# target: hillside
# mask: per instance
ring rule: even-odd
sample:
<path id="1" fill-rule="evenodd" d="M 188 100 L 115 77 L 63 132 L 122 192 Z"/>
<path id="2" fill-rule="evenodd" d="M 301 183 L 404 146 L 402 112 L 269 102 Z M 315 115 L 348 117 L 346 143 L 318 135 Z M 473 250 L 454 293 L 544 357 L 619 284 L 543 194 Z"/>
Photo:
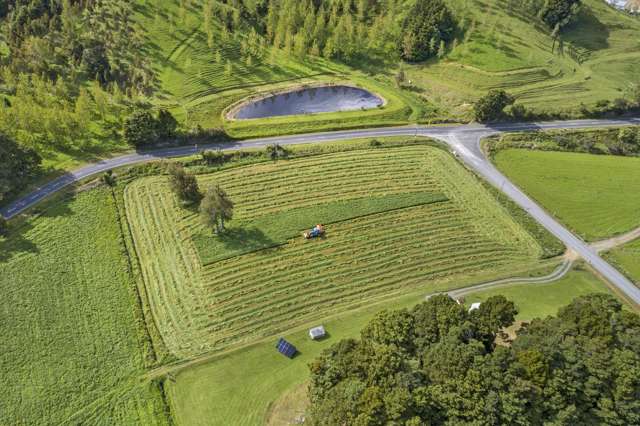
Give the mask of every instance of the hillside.
<path id="1" fill-rule="evenodd" d="M 410 83 L 400 94 L 415 114 L 397 115 L 397 119 L 428 121 L 448 119 L 468 120 L 471 103 L 488 90 L 501 87 L 517 96 L 518 102 L 539 112 L 579 115 L 581 102 L 591 106 L 602 100 L 612 101 L 623 96 L 630 83 L 638 79 L 634 72 L 640 65 L 640 20 L 623 14 L 600 0 L 586 0 L 576 21 L 564 31 L 555 46 L 549 30 L 517 2 L 510 0 L 447 0 L 458 24 L 454 40 L 448 44 L 446 55 L 441 60 L 433 59 L 423 63 L 403 65 Z M 394 77 L 400 60 L 391 56 L 384 63 L 375 58 L 368 61 L 360 58 L 343 63 L 307 55 L 302 59 L 281 50 L 273 52 L 267 48 L 248 61 L 241 44 L 250 36 L 244 32 L 235 40 L 222 30 L 221 24 L 212 16 L 211 39 L 205 30 L 203 6 L 198 2 L 169 1 L 157 2 L 148 0 L 140 3 L 138 18 L 141 26 L 146 29 L 158 77 L 159 92 L 155 102 L 159 105 L 170 105 L 175 113 L 191 125 L 222 126 L 222 109 L 244 96 L 288 85 L 296 85 L 318 80 L 327 81 L 351 79 L 374 89 L 382 85 L 394 91 Z M 402 7 L 396 20 L 402 20 L 406 7 Z M 235 123 L 226 125 L 233 132 Z"/>
<path id="2" fill-rule="evenodd" d="M 472 104 L 490 89 L 502 88 L 517 96 L 517 103 L 529 109 L 529 118 L 577 117 L 613 109 L 621 104 L 617 99 L 630 98 L 629 87 L 638 87 L 640 60 L 640 19 L 617 10 L 600 0 L 585 0 L 578 18 L 560 32 L 557 42 L 532 8 L 537 0 L 445 0 L 455 24 L 437 49 L 435 38 L 430 60 L 411 64 L 401 60 L 403 22 L 415 1 L 336 1 L 311 2 L 246 0 L 235 2 L 211 0 L 103 0 L 71 6 L 66 3 L 47 9 L 30 9 L 31 19 L 7 14 L 1 25 L 0 54 L 0 130 L 23 146 L 32 147 L 43 157 L 44 179 L 88 161 L 129 149 L 123 138 L 123 125 L 136 109 L 167 109 L 179 120 L 179 133 L 188 137 L 225 133 L 236 138 L 413 123 L 466 122 L 472 119 Z M 386 99 L 385 107 L 371 110 L 234 121 L 222 119 L 225 109 L 246 98 L 306 84 L 341 83 L 362 86 Z"/>

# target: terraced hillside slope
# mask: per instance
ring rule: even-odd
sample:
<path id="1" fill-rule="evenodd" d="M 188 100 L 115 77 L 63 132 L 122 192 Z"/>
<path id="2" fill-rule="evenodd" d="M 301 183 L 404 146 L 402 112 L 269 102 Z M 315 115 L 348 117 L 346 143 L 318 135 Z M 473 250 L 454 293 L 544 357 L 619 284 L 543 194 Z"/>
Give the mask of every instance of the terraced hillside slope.
<path id="1" fill-rule="evenodd" d="M 212 17 L 210 27 L 211 38 L 204 28 L 205 2 L 169 0 L 161 2 L 146 0 L 140 2 L 138 20 L 147 32 L 149 50 L 158 76 L 158 93 L 156 103 L 171 107 L 189 126 L 224 127 L 232 134 L 239 137 L 269 134 L 299 132 L 312 130 L 314 122 L 317 129 L 452 119 L 471 119 L 471 103 L 490 89 L 499 88 L 507 90 L 517 96 L 518 102 L 539 113 L 566 113 L 579 116 L 582 103 L 591 106 L 602 100 L 612 101 L 623 96 L 631 83 L 637 82 L 637 70 L 640 66 L 640 20 L 621 13 L 600 0 L 585 0 L 579 17 L 555 43 L 548 29 L 517 2 L 510 0 L 447 0 L 458 24 L 455 42 L 450 43 L 441 59 L 418 64 L 403 64 L 408 82 L 403 90 L 396 89 L 395 76 L 400 58 L 391 58 L 384 64 L 360 59 L 346 64 L 309 55 L 303 58 L 256 42 L 252 59 L 247 61 L 249 40 L 258 40 L 249 33 L 230 34 Z M 223 122 L 222 112 L 230 104 L 261 91 L 268 92 L 292 85 L 349 80 L 381 93 L 391 101 L 384 112 L 348 112 L 349 121 L 334 114 L 308 117 L 265 119 L 246 125 L 241 122 Z"/>
<path id="2" fill-rule="evenodd" d="M 464 113 L 464 105 L 491 89 L 504 89 L 515 95 L 519 103 L 540 113 L 552 113 L 564 110 L 578 112 L 581 104 L 592 105 L 599 101 L 622 98 L 630 83 L 638 83 L 637 71 L 640 67 L 640 20 L 620 12 L 600 0 L 584 0 L 577 21 L 564 30 L 555 46 L 549 30 L 521 10 L 523 2 L 508 0 L 451 0 L 447 3 L 454 9 L 459 23 L 465 30 L 455 47 L 443 60 L 409 67 L 407 73 L 416 86 L 424 89 L 423 95 L 445 106 L 454 115 Z"/>
<path id="3" fill-rule="evenodd" d="M 444 150 L 421 144 L 354 150 L 233 168 L 197 177 L 202 188 L 218 182 L 238 206 L 226 235 L 218 239 L 200 224 L 196 212 L 180 207 L 164 176 L 137 179 L 126 188 L 124 201 L 153 314 L 165 344 L 174 355 L 185 358 L 247 342 L 362 305 L 449 282 L 453 287 L 461 277 L 484 277 L 528 267 L 541 256 L 541 247 L 494 200 L 485 189 Z M 327 227 L 326 239 L 304 241 L 300 232 L 322 221 Z"/>

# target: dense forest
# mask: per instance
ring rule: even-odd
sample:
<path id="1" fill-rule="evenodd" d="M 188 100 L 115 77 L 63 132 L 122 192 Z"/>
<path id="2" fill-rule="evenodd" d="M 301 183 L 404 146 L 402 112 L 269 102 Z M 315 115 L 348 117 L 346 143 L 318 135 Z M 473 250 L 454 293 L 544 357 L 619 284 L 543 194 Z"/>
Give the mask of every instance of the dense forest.
<path id="1" fill-rule="evenodd" d="M 310 367 L 312 376 L 310 389 L 312 424 L 381 425 L 385 424 L 420 425 L 480 424 L 485 425 L 588 425 L 592 424 L 625 425 L 640 424 L 640 378 L 640 316 L 624 310 L 618 301 L 609 295 L 592 295 L 578 298 L 558 312 L 558 316 L 534 320 L 519 331 L 516 339 L 511 342 L 502 330 L 512 324 L 517 311 L 513 303 L 500 296 L 491 297 L 471 313 L 444 294 L 432 298 L 410 310 L 380 312 L 362 331 L 360 340 L 343 340 L 324 352 Z"/>

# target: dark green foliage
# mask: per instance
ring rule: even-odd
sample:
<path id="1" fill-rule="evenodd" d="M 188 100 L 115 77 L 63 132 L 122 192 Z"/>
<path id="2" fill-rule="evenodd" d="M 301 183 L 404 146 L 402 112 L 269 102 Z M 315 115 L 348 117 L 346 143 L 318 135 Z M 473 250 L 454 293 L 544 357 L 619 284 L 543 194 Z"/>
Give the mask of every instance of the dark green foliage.
<path id="1" fill-rule="evenodd" d="M 168 111 L 164 109 L 159 109 L 156 125 L 157 137 L 162 140 L 163 139 L 168 139 L 174 137 L 176 134 L 177 125 L 178 125 L 177 121 L 172 114 Z"/>
<path id="2" fill-rule="evenodd" d="M 276 161 L 279 159 L 288 157 L 289 153 L 287 149 L 279 144 L 276 143 L 274 144 L 267 145 L 266 150 L 267 155 L 271 160 Z"/>
<path id="3" fill-rule="evenodd" d="M 103 174 L 101 179 L 103 183 L 107 185 L 112 187 L 115 186 L 116 182 L 116 178 L 112 170 L 109 170 Z"/>
<path id="4" fill-rule="evenodd" d="M 32 73 L 45 76 L 54 80 L 58 78 L 72 80 L 82 77 L 97 81 L 104 85 L 114 83 L 124 89 L 131 88 L 140 91 L 148 91 L 153 81 L 153 74 L 145 56 L 138 54 L 142 47 L 142 40 L 133 22 L 133 3 L 126 0 L 63 1 L 57 0 L 18 0 L 6 8 L 1 7 L 5 2 L 0 3 L 0 15 L 6 15 L 1 26 L 10 51 L 8 65 L 13 73 Z"/>
<path id="5" fill-rule="evenodd" d="M 640 128 L 637 127 L 621 128 L 616 138 L 612 138 L 607 141 L 607 147 L 610 153 L 616 155 L 632 155 L 640 152 Z"/>
<path id="6" fill-rule="evenodd" d="M 220 166 L 225 163 L 227 159 L 224 153 L 220 150 L 203 150 L 201 153 L 202 163 L 208 166 Z"/>
<path id="7" fill-rule="evenodd" d="M 440 47 L 441 41 L 449 41 L 453 32 L 454 24 L 451 14 L 442 0 L 418 0 L 408 14 L 406 18 L 403 26 L 401 46 L 401 55 L 405 60 L 414 62 L 424 60 L 436 55 Z"/>
<path id="8" fill-rule="evenodd" d="M 150 111 L 137 109 L 124 122 L 123 136 L 125 141 L 130 145 L 137 147 L 154 143 L 157 139 L 157 123 Z"/>
<path id="9" fill-rule="evenodd" d="M 38 172 L 41 161 L 40 157 L 34 150 L 20 146 L 12 139 L 4 135 L 0 134 L 0 201 L 4 198 L 15 193 L 23 188 L 34 175 Z"/>
<path id="10" fill-rule="evenodd" d="M 474 106 L 475 119 L 479 122 L 488 122 L 495 121 L 502 117 L 504 112 L 504 109 L 515 102 L 515 98 L 503 90 L 491 90 L 483 97 L 476 102 Z"/>
<path id="11" fill-rule="evenodd" d="M 182 165 L 178 163 L 173 163 L 168 166 L 167 170 L 171 178 L 171 187 L 181 201 L 188 204 L 193 204 L 197 202 L 202 198 L 197 181 L 194 175 L 187 173 Z"/>
<path id="12" fill-rule="evenodd" d="M 0 237 L 5 237 L 7 236 L 9 231 L 8 228 L 8 224 L 5 218 L 1 215 L 0 216 Z"/>
<path id="13" fill-rule="evenodd" d="M 311 424 L 320 425 L 357 424 L 439 425 L 460 424 L 637 424 L 640 420 L 640 404 L 637 397 L 640 391 L 640 317 L 623 310 L 619 302 L 609 295 L 596 294 L 578 298 L 558 312 L 558 316 L 535 320 L 521 330 L 511 346 L 496 346 L 493 342 L 500 329 L 513 323 L 516 310 L 513 303 L 500 296 L 490 298 L 471 313 L 445 295 L 435 296 L 410 311 L 380 312 L 362 332 L 361 340 L 343 340 L 327 350 L 310 365 Z"/>
<path id="14" fill-rule="evenodd" d="M 557 32 L 558 31 L 570 23 L 578 13 L 581 5 L 581 0 L 546 0 L 542 8 L 539 12 L 539 16 L 549 28 Z"/>
<path id="15" fill-rule="evenodd" d="M 209 187 L 200 205 L 200 212 L 201 218 L 205 226 L 211 227 L 213 229 L 219 234 L 225 230 L 225 221 L 230 221 L 233 217 L 234 204 L 229 198 L 227 194 L 220 186 L 216 184 Z"/>

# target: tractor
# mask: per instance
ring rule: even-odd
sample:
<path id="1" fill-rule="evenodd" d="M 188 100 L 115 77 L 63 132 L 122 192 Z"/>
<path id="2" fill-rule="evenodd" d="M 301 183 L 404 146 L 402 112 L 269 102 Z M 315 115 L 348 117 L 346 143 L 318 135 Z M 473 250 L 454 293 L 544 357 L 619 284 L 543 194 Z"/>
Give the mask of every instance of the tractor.
<path id="1" fill-rule="evenodd" d="M 303 233 L 304 238 L 307 239 L 317 238 L 322 236 L 325 234 L 325 230 L 323 226 L 324 225 L 319 224 L 310 230 Z"/>

